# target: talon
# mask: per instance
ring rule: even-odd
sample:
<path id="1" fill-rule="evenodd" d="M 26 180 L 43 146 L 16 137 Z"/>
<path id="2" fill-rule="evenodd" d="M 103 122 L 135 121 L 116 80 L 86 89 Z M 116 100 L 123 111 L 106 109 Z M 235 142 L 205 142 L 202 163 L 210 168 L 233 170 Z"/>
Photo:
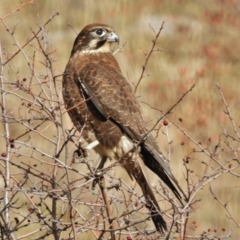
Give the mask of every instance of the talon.
<path id="1" fill-rule="evenodd" d="M 73 152 L 73 158 L 72 162 L 75 163 L 86 163 L 86 159 L 88 156 L 88 150 L 82 147 L 80 142 L 78 148 L 78 149 Z"/>

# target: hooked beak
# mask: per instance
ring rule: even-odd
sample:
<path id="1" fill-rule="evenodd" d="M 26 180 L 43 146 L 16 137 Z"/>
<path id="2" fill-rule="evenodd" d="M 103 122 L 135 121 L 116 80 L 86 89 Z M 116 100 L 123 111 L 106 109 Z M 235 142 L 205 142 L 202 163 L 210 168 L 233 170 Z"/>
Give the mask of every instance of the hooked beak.
<path id="1" fill-rule="evenodd" d="M 119 44 L 119 37 L 113 32 L 111 33 L 109 33 L 108 36 L 107 41 L 110 42 L 118 42 Z"/>

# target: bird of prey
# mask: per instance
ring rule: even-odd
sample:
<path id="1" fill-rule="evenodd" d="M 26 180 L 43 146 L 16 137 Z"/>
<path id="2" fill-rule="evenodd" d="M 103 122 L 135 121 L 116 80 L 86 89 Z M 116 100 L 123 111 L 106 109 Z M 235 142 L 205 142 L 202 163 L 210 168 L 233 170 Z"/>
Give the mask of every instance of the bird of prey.
<path id="1" fill-rule="evenodd" d="M 146 205 L 150 212 L 152 219 L 157 230 L 162 233 L 167 230 L 167 225 L 163 218 L 157 201 L 149 184 L 144 168 L 146 166 L 152 171 L 170 188 L 177 198 L 181 201 L 179 190 L 182 191 L 171 171 L 169 166 L 152 135 L 148 131 L 142 115 L 141 109 L 139 104 L 130 85 L 123 75 L 110 47 L 113 42 L 119 42 L 119 38 L 109 25 L 97 23 L 85 26 L 75 40 L 71 53 L 71 55 L 63 76 L 63 96 L 66 108 L 73 123 L 77 129 L 88 143 L 93 145 L 94 149 L 102 158 L 99 168 L 102 168 L 107 159 L 119 161 L 122 166 L 127 172 L 131 178 L 136 180 L 142 190 L 146 200 Z"/>

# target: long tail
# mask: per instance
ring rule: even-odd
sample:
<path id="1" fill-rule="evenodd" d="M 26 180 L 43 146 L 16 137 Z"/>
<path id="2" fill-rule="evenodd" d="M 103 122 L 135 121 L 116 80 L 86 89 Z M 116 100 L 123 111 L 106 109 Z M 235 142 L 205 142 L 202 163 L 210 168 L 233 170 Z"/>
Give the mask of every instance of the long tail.
<path id="1" fill-rule="evenodd" d="M 144 176 L 143 174 L 140 178 L 141 179 L 136 179 L 138 183 L 141 188 L 146 200 L 146 206 L 149 210 L 151 215 L 152 220 L 157 230 L 158 231 L 163 233 L 167 230 L 167 226 L 165 221 L 162 216 L 160 212 L 160 209 L 156 199 L 152 191 L 152 190 Z"/>
<path id="2" fill-rule="evenodd" d="M 173 175 L 168 164 L 163 155 L 159 149 L 151 135 L 150 135 L 146 142 L 142 143 L 141 146 L 141 154 L 143 158 L 144 162 L 144 164 L 160 178 L 171 190 L 181 203 L 182 203 L 182 198 L 180 194 L 181 193 L 185 198 L 186 199 L 184 192 L 179 185 L 176 179 Z"/>
<path id="3" fill-rule="evenodd" d="M 166 223 L 161 214 L 160 208 L 156 199 L 149 184 L 148 178 L 144 168 L 146 168 L 139 155 L 138 154 L 132 159 L 134 159 L 129 165 L 129 160 L 123 164 L 126 170 L 130 176 L 131 177 L 133 176 L 141 188 L 146 201 L 146 206 L 149 210 L 151 215 L 152 220 L 158 232 L 164 233 L 167 229 L 167 227 Z"/>

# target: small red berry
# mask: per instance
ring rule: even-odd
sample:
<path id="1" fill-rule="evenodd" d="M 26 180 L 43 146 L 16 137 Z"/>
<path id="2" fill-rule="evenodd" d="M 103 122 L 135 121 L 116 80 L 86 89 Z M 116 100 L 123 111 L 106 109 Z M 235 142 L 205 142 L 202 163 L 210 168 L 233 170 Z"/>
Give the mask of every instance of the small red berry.
<path id="1" fill-rule="evenodd" d="M 12 143 L 14 142 L 14 139 L 10 138 L 9 137 L 9 142 Z"/>
<path id="2" fill-rule="evenodd" d="M 128 235 L 126 239 L 128 240 L 132 240 L 133 239 L 129 236 Z"/>
<path id="3" fill-rule="evenodd" d="M 166 120 L 164 120 L 163 123 L 164 126 L 167 126 L 168 125 L 168 121 Z"/>
<path id="4" fill-rule="evenodd" d="M 14 144 L 10 144 L 10 147 L 13 148 L 16 146 Z"/>
<path id="5" fill-rule="evenodd" d="M 2 157 L 6 157 L 8 155 L 6 153 L 2 153 L 1 155 Z"/>

